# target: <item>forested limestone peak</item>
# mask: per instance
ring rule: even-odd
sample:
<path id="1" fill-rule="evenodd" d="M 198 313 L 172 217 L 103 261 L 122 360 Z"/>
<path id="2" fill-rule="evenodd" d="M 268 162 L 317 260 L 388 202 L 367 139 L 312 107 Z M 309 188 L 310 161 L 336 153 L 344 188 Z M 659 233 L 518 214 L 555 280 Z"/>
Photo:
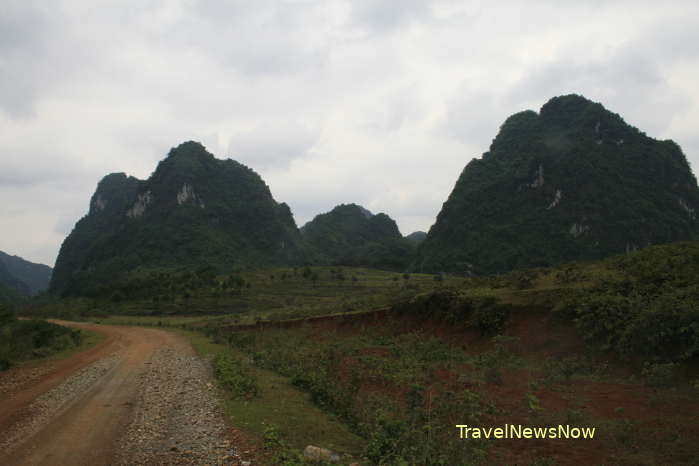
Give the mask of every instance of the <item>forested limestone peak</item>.
<path id="1" fill-rule="evenodd" d="M 679 146 L 671 141 L 659 141 L 646 135 L 600 104 L 577 94 L 551 98 L 538 113 L 530 110 L 517 113 L 506 119 L 487 152 L 479 159 L 473 159 L 465 167 L 424 242 L 413 265 L 419 270 L 448 271 L 477 274 L 502 272 L 518 268 L 551 265 L 567 261 L 595 259 L 653 244 L 695 238 L 698 231 L 696 213 L 699 208 L 699 192 L 696 181 Z"/>
<path id="2" fill-rule="evenodd" d="M 329 212 L 318 215 L 301 229 L 305 241 L 319 262 L 337 265 L 360 265 L 391 269 L 403 269 L 407 264 L 413 246 L 403 238 L 395 221 L 383 213 L 373 214 L 356 203 L 338 205 Z"/>
<path id="3" fill-rule="evenodd" d="M 426 238 L 427 234 L 426 232 L 422 231 L 416 231 L 406 236 L 405 238 L 415 244 L 420 244 Z"/>
<path id="4" fill-rule="evenodd" d="M 188 141 L 170 150 L 148 179 L 141 181 L 121 173 L 110 174 L 101 180 L 91 200 L 89 214 L 79 221 L 62 245 L 51 286 L 52 291 L 63 294 L 101 295 L 110 292 L 109 284 L 139 268 L 184 267 L 211 265 L 227 267 L 261 264 L 278 264 L 301 263 L 303 255 L 301 238 L 288 206 L 275 202 L 268 187 L 256 172 L 234 160 L 218 160 L 199 143 Z"/>

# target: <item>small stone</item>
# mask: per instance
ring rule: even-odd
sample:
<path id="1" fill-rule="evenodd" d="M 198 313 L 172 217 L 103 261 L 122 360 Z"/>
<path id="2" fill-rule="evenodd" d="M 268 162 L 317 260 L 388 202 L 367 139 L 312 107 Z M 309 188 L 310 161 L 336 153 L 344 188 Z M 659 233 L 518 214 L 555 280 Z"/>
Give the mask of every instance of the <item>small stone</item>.
<path id="1" fill-rule="evenodd" d="M 338 454 L 333 452 L 330 450 L 311 445 L 308 445 L 304 450 L 303 455 L 305 459 L 313 461 L 326 461 L 335 463 L 339 462 L 340 458 Z"/>

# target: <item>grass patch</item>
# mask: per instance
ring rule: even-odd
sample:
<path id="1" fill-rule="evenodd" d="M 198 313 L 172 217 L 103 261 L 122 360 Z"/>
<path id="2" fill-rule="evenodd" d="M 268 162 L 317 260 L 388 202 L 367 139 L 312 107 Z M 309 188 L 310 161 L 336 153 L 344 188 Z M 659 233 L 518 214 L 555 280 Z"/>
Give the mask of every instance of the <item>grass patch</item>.
<path id="1" fill-rule="evenodd" d="M 89 350 L 97 345 L 105 339 L 104 335 L 90 330 L 80 329 L 82 337 L 79 345 L 68 348 L 55 352 L 43 357 L 36 357 L 24 360 L 13 364 L 13 367 L 18 367 L 29 368 L 38 366 L 47 362 L 66 359 L 76 354 Z"/>
<path id="2" fill-rule="evenodd" d="M 165 317 L 182 316 L 186 320 L 215 320 L 220 317 L 230 323 L 250 324 L 260 320 L 281 320 L 339 313 L 352 313 L 386 307 L 421 292 L 462 285 L 463 278 L 441 275 L 438 281 L 433 274 L 406 274 L 356 267 L 317 267 L 309 268 L 310 274 L 297 267 L 280 267 L 251 270 L 221 271 L 217 274 L 190 272 L 164 274 L 160 272 L 135 271 L 131 285 L 120 291 L 118 300 L 106 297 L 90 299 L 84 298 L 65 299 L 47 303 L 39 309 L 34 309 L 33 314 L 61 317 L 70 320 L 103 318 L 115 321 L 110 315 L 148 316 L 153 324 Z M 120 323 L 132 323 L 128 318 Z"/>
<path id="3" fill-rule="evenodd" d="M 255 377 L 248 365 L 240 358 L 236 357 L 229 351 L 225 351 L 216 355 L 213 361 L 214 373 L 220 384 L 223 388 L 235 398 L 244 398 L 249 400 L 258 396 L 260 390 Z"/>
<path id="4" fill-rule="evenodd" d="M 270 328 L 246 331 L 223 331 L 218 335 L 219 341 L 226 341 L 236 352 L 244 351 L 256 368 L 272 370 L 276 374 L 269 374 L 270 380 L 288 380 L 308 393 L 312 402 L 321 409 L 333 413 L 365 440 L 363 454 L 371 464 L 417 464 L 428 465 L 459 464 L 470 461 L 475 464 L 485 458 L 487 447 L 484 442 L 461 440 L 454 433 L 454 425 L 464 422 L 469 424 L 479 422 L 485 414 L 494 412 L 491 404 L 473 391 L 457 386 L 456 373 L 469 359 L 461 348 L 447 344 L 439 339 L 419 331 L 395 334 L 377 329 L 359 328 L 349 334 L 324 331 L 322 327 L 310 324 L 286 329 Z M 260 422 L 260 417 L 257 413 L 251 422 Z M 434 374 L 442 374 L 446 379 L 440 379 Z"/>
<path id="5" fill-rule="evenodd" d="M 51 361 L 65 359 L 73 355 L 90 349 L 102 342 L 106 338 L 103 334 L 89 330 L 80 329 L 82 336 L 81 342 L 78 346 L 62 350 L 47 357 L 46 359 Z"/>
<path id="6" fill-rule="evenodd" d="M 233 425 L 256 435 L 261 439 L 268 435 L 271 427 L 282 436 L 285 445 L 300 450 L 309 445 L 319 446 L 357 458 L 364 446 L 364 441 L 353 433 L 342 423 L 313 404 L 309 395 L 291 385 L 288 378 L 249 364 L 250 357 L 225 345 L 212 342 L 209 338 L 197 332 L 175 329 L 176 332 L 189 338 L 196 352 L 203 357 L 226 358 L 234 358 L 246 365 L 245 370 L 249 377 L 253 379 L 258 388 L 256 397 L 252 398 L 238 396 L 233 392 L 224 389 L 222 404 L 225 413 Z"/>
<path id="7" fill-rule="evenodd" d="M 38 319 L 17 319 L 12 312 L 6 309 L 0 309 L 0 370 L 6 370 L 13 366 L 34 361 L 43 361 L 50 357 L 57 358 L 66 357 L 82 347 L 87 334 L 79 329 L 75 329 Z M 90 345 L 94 340 L 94 336 L 87 341 Z"/>

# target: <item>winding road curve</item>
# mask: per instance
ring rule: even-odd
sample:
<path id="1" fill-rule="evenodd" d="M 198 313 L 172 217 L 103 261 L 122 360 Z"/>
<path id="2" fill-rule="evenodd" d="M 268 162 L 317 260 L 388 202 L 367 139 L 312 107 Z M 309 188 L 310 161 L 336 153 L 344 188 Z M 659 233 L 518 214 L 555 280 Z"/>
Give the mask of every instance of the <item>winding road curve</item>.
<path id="1" fill-rule="evenodd" d="M 69 465 L 146 464 L 239 464 L 240 459 L 231 446 L 225 443 L 223 423 L 213 409 L 215 394 L 204 364 L 195 356 L 190 344 L 184 337 L 159 329 L 113 326 L 68 322 L 56 322 L 71 327 L 92 330 L 104 335 L 105 339 L 92 349 L 46 365 L 42 370 L 18 368 L 0 374 L 0 465 Z M 205 446 L 207 451 L 179 448 L 174 430 L 186 435 L 186 427 L 168 425 L 168 418 L 176 418 L 183 425 L 182 412 L 186 407 L 162 406 L 149 418 L 140 411 L 153 412 L 153 400 L 172 400 L 178 397 L 183 400 L 195 400 L 193 410 L 204 414 L 202 419 L 192 420 L 199 430 L 197 436 L 207 436 L 196 445 Z M 140 432 L 151 432 L 150 437 L 139 438 Z M 181 366 L 167 367 L 172 360 Z M 180 393 L 195 393 L 188 398 Z M 151 393 L 147 399 L 144 394 L 147 390 Z M 131 446 L 124 442 L 138 443 Z"/>

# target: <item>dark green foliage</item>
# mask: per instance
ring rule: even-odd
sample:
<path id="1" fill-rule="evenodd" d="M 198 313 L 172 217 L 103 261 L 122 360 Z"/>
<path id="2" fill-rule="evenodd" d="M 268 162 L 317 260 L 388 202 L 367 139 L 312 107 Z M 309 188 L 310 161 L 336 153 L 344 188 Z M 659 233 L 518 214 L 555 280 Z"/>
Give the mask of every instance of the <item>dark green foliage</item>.
<path id="1" fill-rule="evenodd" d="M 483 336 L 491 336 L 502 332 L 510 315 L 511 305 L 501 303 L 495 296 L 474 297 L 457 295 L 454 291 L 444 290 L 418 295 L 409 300 L 394 305 L 392 311 L 399 315 L 412 315 L 424 320 L 431 320 L 442 321 L 456 325 L 473 325 Z"/>
<path id="2" fill-rule="evenodd" d="M 222 267 L 297 263 L 302 261 L 304 256 L 300 235 L 287 205 L 275 202 L 268 188 L 258 174 L 247 167 L 232 160 L 217 160 L 198 143 L 187 142 L 171 150 L 148 180 L 142 181 L 119 174 L 108 175 L 100 183 L 92 199 L 88 215 L 79 221 L 62 245 L 51 284 L 51 291 L 65 295 L 103 296 L 112 281 L 140 267 L 155 268 L 189 267 L 195 269 L 209 264 Z"/>
<path id="3" fill-rule="evenodd" d="M 422 231 L 416 231 L 406 236 L 405 239 L 411 242 L 416 246 L 423 242 L 426 237 L 427 237 L 427 233 Z"/>
<path id="4" fill-rule="evenodd" d="M 493 414 L 493 407 L 485 402 L 478 394 L 469 390 L 430 391 L 422 383 L 435 365 L 442 368 L 451 361 L 463 361 L 463 353 L 436 338 L 428 338 L 425 334 L 411 333 L 394 336 L 376 334 L 359 336 L 353 343 L 333 338 L 323 339 L 313 338 L 303 329 L 289 331 L 276 329 L 251 332 L 241 331 L 226 334 L 226 329 L 218 328 L 219 339 L 226 340 L 234 347 L 251 355 L 255 364 L 289 377 L 294 385 L 308 392 L 312 400 L 321 407 L 334 413 L 367 440 L 365 455 L 371 464 L 384 465 L 416 464 L 427 465 L 478 464 L 484 457 L 486 444 L 472 439 L 459 439 L 456 424 L 476 425 L 487 414 Z M 398 392 L 388 397 L 364 393 L 359 389 L 369 380 L 391 388 L 393 380 L 403 380 L 411 389 L 404 395 Z M 374 345 L 379 342 L 392 351 L 389 359 L 375 358 L 358 350 L 365 344 Z M 278 446 L 280 442 L 279 432 L 269 432 L 270 446 Z"/>
<path id="5" fill-rule="evenodd" d="M 451 323 L 465 323 L 466 319 L 470 316 L 472 309 L 470 300 L 462 301 L 456 293 L 448 290 L 428 293 L 418 295 L 406 301 L 399 302 L 392 307 L 392 311 L 398 315 L 411 315 L 424 320 L 434 319 L 439 320 L 441 318 Z"/>
<path id="6" fill-rule="evenodd" d="M 482 335 L 494 335 L 502 332 L 509 317 L 511 306 L 499 303 L 495 297 L 488 297 L 483 299 L 475 309 L 473 320 L 476 327 Z"/>
<path id="7" fill-rule="evenodd" d="M 605 263 L 613 270 L 617 270 L 616 278 L 603 280 L 592 288 L 572 294 L 556 308 L 560 315 L 574 318 L 583 336 L 603 349 L 611 349 L 623 354 L 636 354 L 652 360 L 657 359 L 672 361 L 686 360 L 699 355 L 699 265 L 699 242 L 687 242 L 653 247 L 622 257 L 610 259 Z"/>
<path id="8" fill-rule="evenodd" d="M 259 388 L 253 374 L 240 359 L 229 353 L 224 353 L 217 354 L 213 362 L 214 370 L 214 374 L 224 388 L 230 392 L 236 397 L 253 398 L 259 395 Z"/>
<path id="9" fill-rule="evenodd" d="M 366 456 L 373 464 L 382 465 L 407 463 L 403 457 L 402 452 L 405 446 L 401 442 L 406 436 L 409 427 L 405 421 L 394 419 L 388 419 L 382 418 L 378 420 L 376 428 L 373 431 L 366 448 Z"/>
<path id="10" fill-rule="evenodd" d="M 699 230 L 696 214 L 699 209 L 699 189 L 681 149 L 672 141 L 659 141 L 646 136 L 600 105 L 575 95 L 552 98 L 538 113 L 528 111 L 513 115 L 502 126 L 489 151 L 468 163 L 424 242 L 419 247 L 414 269 L 428 271 L 447 271 L 465 274 L 489 274 L 524 268 L 546 266 L 566 262 L 601 258 L 649 245 L 696 238 Z"/>
<path id="11" fill-rule="evenodd" d="M 11 323 L 15 321 L 16 317 L 15 317 L 14 313 L 10 307 L 6 305 L 0 304 L 0 327 L 4 326 Z"/>
<path id="12" fill-rule="evenodd" d="M 83 270 L 90 264 L 95 262 L 91 255 L 93 250 L 97 252 L 100 247 L 100 243 L 106 243 L 116 230 L 127 210 L 132 204 L 143 182 L 132 177 L 128 177 L 123 173 L 114 173 L 104 177 L 99 183 L 90 203 L 89 214 L 79 220 L 62 244 L 51 280 L 50 289 L 54 292 L 62 292 L 74 289 L 76 295 L 78 288 L 76 281 L 84 282 L 89 281 L 87 275 Z M 116 276 L 120 272 L 118 262 L 125 262 L 125 258 L 116 257 L 113 262 L 117 262 L 110 271 L 103 273 L 102 279 L 107 280 Z"/>
<path id="13" fill-rule="evenodd" d="M 516 341 L 516 338 L 499 335 L 492 338 L 495 348 L 491 351 L 479 354 L 476 361 L 476 367 L 482 372 L 484 380 L 489 383 L 502 384 L 502 371 L 509 366 L 514 365 L 517 361 L 515 355 L 507 348 L 506 344 Z"/>
<path id="14" fill-rule="evenodd" d="M 0 284 L 0 304 L 10 304 L 17 303 L 21 302 L 24 298 L 18 293 L 16 289 Z"/>
<path id="15" fill-rule="evenodd" d="M 78 330 L 72 329 L 44 321 L 38 320 L 17 320 L 12 312 L 6 307 L 0 305 L 0 370 L 5 370 L 15 363 L 34 358 L 46 356 L 79 345 L 82 340 L 82 333 Z"/>
<path id="16" fill-rule="evenodd" d="M 664 387 L 668 387 L 672 385 L 674 381 L 675 373 L 678 367 L 678 363 L 645 363 L 642 374 L 646 380 L 647 385 L 657 388 Z"/>
<path id="17" fill-rule="evenodd" d="M 602 294 L 600 295 L 589 295 L 578 303 L 576 323 L 585 338 L 589 340 L 593 340 L 601 344 L 602 349 L 610 349 L 615 348 L 623 341 L 625 333 L 628 331 L 630 322 L 636 317 L 639 303 L 635 302 L 624 296 Z"/>
<path id="18" fill-rule="evenodd" d="M 552 384 L 561 383 L 569 384 L 576 374 L 589 373 L 594 370 L 588 361 L 579 356 L 570 356 L 568 357 L 551 357 L 546 360 L 543 367 L 544 375 L 544 382 L 550 387 Z"/>
<path id="19" fill-rule="evenodd" d="M 402 237 L 395 222 L 385 214 L 381 213 L 375 215 L 355 204 L 336 206 L 331 212 L 316 216 L 312 221 L 303 226 L 301 230 L 304 240 L 315 253 L 317 262 L 332 265 L 361 266 L 392 270 L 402 270 L 407 266 L 414 244 Z"/>

